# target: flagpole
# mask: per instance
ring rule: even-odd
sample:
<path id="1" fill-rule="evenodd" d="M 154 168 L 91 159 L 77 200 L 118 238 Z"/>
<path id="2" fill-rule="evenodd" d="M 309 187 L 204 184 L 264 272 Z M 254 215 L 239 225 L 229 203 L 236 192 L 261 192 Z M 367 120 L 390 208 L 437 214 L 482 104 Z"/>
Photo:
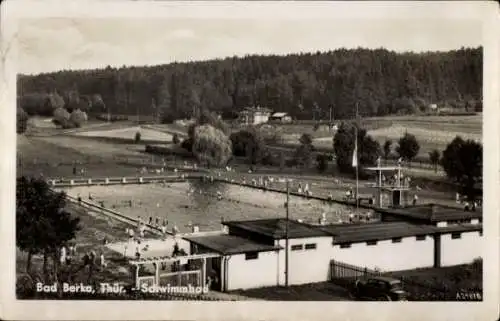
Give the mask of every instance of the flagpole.
<path id="1" fill-rule="evenodd" d="M 356 154 L 356 158 L 357 162 L 356 167 L 356 213 L 360 212 L 359 211 L 359 174 L 358 167 L 359 169 L 358 144 L 358 128 L 359 124 L 358 122 L 359 114 L 358 107 L 358 103 L 356 103 L 356 119 L 355 134 Z"/>

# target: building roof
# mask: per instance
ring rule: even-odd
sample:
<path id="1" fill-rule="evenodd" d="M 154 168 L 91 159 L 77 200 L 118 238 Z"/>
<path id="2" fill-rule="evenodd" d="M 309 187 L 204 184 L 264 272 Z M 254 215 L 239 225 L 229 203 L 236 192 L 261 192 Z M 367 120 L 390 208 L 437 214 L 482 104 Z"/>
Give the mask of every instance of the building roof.
<path id="1" fill-rule="evenodd" d="M 237 254 L 249 252 L 263 252 L 277 250 L 281 248 L 278 246 L 270 245 L 258 243 L 248 239 L 236 236 L 223 234 L 225 235 L 188 236 L 183 238 L 193 243 L 200 245 L 218 253 L 226 255 L 233 254 Z"/>
<path id="2" fill-rule="evenodd" d="M 253 107 L 245 107 L 243 110 L 243 112 L 264 112 L 269 113 L 273 111 L 271 109 L 259 106 L 255 106 Z"/>
<path id="3" fill-rule="evenodd" d="M 448 206 L 433 204 L 422 204 L 424 205 L 419 205 L 402 208 L 380 209 L 376 209 L 374 210 L 382 214 L 390 214 L 401 217 L 403 219 L 406 217 L 416 219 L 433 223 L 441 221 L 448 221 L 468 219 L 478 218 L 482 218 L 482 209 L 476 209 L 476 211 L 465 211 L 464 209 Z"/>
<path id="4" fill-rule="evenodd" d="M 456 224 L 450 225 L 443 227 L 437 227 L 435 228 L 438 233 L 443 234 L 457 232 L 465 232 L 478 231 L 482 231 L 484 225 L 480 224 L 473 224 L 467 223 L 465 224 Z"/>
<path id="5" fill-rule="evenodd" d="M 234 227 L 276 239 L 286 239 L 286 219 L 279 219 L 270 219 L 224 222 L 223 224 L 229 227 Z M 288 220 L 288 238 L 291 239 L 313 237 L 331 236 L 330 234 L 322 230 L 307 224 L 298 222 L 293 220 Z"/>
<path id="6" fill-rule="evenodd" d="M 273 114 L 272 113 L 271 117 L 277 117 L 277 118 L 286 116 L 289 114 L 285 112 L 277 112 Z"/>
<path id="7" fill-rule="evenodd" d="M 335 243 L 350 243 L 383 240 L 388 240 L 394 238 L 415 236 L 424 235 L 442 234 L 456 232 L 463 232 L 478 231 L 482 230 L 482 224 L 459 224 L 442 227 L 438 227 L 431 225 L 414 224 L 406 222 L 378 222 L 374 223 L 340 224 L 327 225 L 317 227 L 333 236 Z"/>
<path id="8" fill-rule="evenodd" d="M 318 226 L 318 228 L 332 235 L 335 243 L 345 243 L 371 241 L 392 239 L 393 238 L 413 236 L 433 234 L 437 231 L 434 226 L 413 224 L 406 222 L 378 222 L 376 223 L 342 224 L 337 224 L 322 226 Z"/>

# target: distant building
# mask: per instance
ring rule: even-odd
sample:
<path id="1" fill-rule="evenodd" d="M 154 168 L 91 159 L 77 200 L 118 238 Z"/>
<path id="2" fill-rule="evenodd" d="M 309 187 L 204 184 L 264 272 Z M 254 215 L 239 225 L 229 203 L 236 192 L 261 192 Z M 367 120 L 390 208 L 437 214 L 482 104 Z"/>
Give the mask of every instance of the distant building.
<path id="1" fill-rule="evenodd" d="M 269 122 L 280 123 L 291 123 L 292 121 L 292 117 L 285 112 L 276 112 L 269 117 Z"/>
<path id="2" fill-rule="evenodd" d="M 259 107 L 248 107 L 239 113 L 238 121 L 243 124 L 250 125 L 255 125 L 264 123 L 268 122 L 269 118 L 271 114 L 271 110 L 269 109 L 258 106 Z"/>

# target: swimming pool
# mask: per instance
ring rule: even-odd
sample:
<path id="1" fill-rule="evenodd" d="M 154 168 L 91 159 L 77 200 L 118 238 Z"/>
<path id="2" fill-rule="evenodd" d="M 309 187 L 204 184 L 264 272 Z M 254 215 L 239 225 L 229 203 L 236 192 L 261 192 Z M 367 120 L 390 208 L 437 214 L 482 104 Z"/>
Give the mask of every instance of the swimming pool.
<path id="1" fill-rule="evenodd" d="M 197 225 L 201 231 L 216 230 L 221 228 L 221 220 L 241 220 L 286 217 L 286 194 L 262 190 L 225 183 L 217 182 L 212 183 L 194 180 L 183 183 L 104 186 L 84 186 L 61 189 L 73 197 L 80 197 L 86 201 L 91 195 L 93 202 L 101 203 L 105 206 L 133 218 L 140 216 L 147 222 L 149 217 L 158 218 L 161 222 L 166 218 L 169 222 L 169 229 L 175 225 L 181 233 L 191 231 L 191 225 Z M 324 213 L 327 223 L 336 223 L 341 220 L 348 221 L 350 214 L 355 212 L 355 207 L 296 196 L 290 196 L 289 215 L 291 219 L 299 219 L 309 223 L 317 223 Z M 360 214 L 368 213 L 367 209 L 360 209 Z"/>

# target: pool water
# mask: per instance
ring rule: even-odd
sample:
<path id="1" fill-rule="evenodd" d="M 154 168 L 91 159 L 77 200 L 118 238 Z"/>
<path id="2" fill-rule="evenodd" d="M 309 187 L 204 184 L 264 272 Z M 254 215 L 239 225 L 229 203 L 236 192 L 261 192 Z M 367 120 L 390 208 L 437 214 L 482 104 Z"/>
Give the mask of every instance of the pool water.
<path id="1" fill-rule="evenodd" d="M 165 217 L 169 223 L 169 229 L 176 225 L 180 232 L 186 232 L 191 230 L 191 225 L 197 225 L 201 231 L 217 230 L 221 228 L 221 220 L 243 220 L 286 217 L 286 194 L 262 190 L 219 182 L 212 183 L 194 180 L 184 183 L 105 186 L 75 187 L 63 189 L 68 195 L 88 200 L 89 194 L 95 203 L 102 202 L 106 208 L 114 209 L 124 215 L 134 218 L 141 216 L 145 221 L 149 221 L 149 217 L 153 217 L 153 222 L 157 217 L 161 223 Z M 340 204 L 327 202 L 295 196 L 290 196 L 289 215 L 291 219 L 299 219 L 309 223 L 317 223 L 324 213 L 327 223 L 336 223 L 349 220 L 349 214 L 354 213 L 356 208 Z M 366 214 L 368 210 L 360 209 L 360 214 Z"/>

